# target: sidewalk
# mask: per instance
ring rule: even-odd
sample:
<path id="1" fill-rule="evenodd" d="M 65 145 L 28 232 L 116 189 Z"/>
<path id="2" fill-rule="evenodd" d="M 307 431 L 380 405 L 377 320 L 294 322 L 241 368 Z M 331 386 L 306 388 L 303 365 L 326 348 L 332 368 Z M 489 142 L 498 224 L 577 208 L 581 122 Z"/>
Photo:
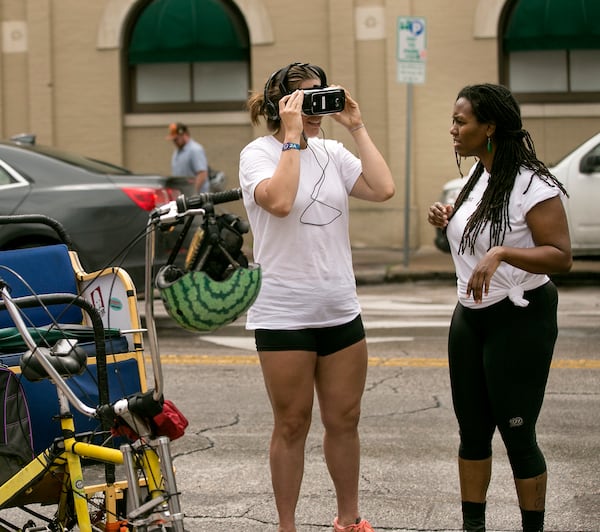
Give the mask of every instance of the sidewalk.
<path id="1" fill-rule="evenodd" d="M 357 284 L 379 284 L 389 282 L 402 282 L 424 280 L 446 280 L 454 283 L 455 278 L 453 262 L 450 254 L 444 253 L 433 246 L 424 246 L 416 250 L 411 250 L 407 258 L 403 249 L 395 248 L 353 248 L 353 260 Z M 556 284 L 600 284 L 600 257 L 593 258 L 575 258 L 572 269 L 568 274 L 558 274 L 550 276 Z"/>

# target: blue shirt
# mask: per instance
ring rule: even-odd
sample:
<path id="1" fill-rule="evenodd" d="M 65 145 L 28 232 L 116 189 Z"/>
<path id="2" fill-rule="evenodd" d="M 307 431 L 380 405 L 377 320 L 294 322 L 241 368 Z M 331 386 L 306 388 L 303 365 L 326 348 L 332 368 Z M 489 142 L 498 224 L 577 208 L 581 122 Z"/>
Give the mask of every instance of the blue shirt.
<path id="1" fill-rule="evenodd" d="M 208 171 L 208 165 L 204 147 L 191 138 L 181 149 L 176 149 L 173 153 L 171 163 L 172 176 L 195 177 L 199 171 Z M 199 192 L 209 192 L 209 180 L 208 176 Z"/>

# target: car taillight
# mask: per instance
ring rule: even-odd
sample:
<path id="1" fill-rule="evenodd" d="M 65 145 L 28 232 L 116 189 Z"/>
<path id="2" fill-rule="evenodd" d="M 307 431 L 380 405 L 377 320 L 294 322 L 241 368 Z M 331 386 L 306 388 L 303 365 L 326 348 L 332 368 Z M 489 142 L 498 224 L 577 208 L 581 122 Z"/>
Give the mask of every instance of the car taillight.
<path id="1" fill-rule="evenodd" d="M 170 188 L 162 188 L 158 189 L 139 187 L 124 187 L 122 189 L 125 194 L 141 208 L 146 211 L 150 211 L 155 208 L 168 202 L 176 199 L 181 193 L 178 189 Z"/>

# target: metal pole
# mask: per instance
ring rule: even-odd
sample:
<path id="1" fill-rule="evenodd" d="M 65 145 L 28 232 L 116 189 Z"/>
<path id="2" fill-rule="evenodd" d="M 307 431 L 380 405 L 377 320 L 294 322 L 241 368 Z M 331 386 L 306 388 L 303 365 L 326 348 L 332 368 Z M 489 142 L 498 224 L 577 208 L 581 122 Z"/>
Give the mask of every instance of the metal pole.
<path id="1" fill-rule="evenodd" d="M 410 247 L 410 189 L 411 167 L 411 143 L 412 121 L 412 114 L 413 84 L 408 82 L 407 87 L 406 127 L 406 138 L 405 161 L 405 194 L 404 217 L 404 266 L 408 267 L 409 263 Z"/>

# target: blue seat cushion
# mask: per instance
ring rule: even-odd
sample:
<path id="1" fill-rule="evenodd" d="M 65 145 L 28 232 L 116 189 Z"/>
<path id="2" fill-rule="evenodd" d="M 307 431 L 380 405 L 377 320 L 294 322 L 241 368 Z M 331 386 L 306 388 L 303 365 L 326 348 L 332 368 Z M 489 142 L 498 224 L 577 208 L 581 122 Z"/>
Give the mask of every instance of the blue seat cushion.
<path id="1" fill-rule="evenodd" d="M 59 407 L 56 389 L 50 380 L 31 382 L 23 377 L 21 380 L 30 410 L 30 417 L 35 453 L 37 454 L 50 445 L 55 438 L 61 435 L 59 421 L 56 417 L 59 412 Z M 111 403 L 121 398 L 135 393 L 141 390 L 141 385 L 138 364 L 134 358 L 107 363 L 109 394 L 109 399 Z M 99 405 L 96 364 L 89 364 L 87 370 L 82 374 L 68 379 L 67 383 L 75 393 L 82 401 L 90 406 Z M 101 430 L 101 424 L 99 420 L 90 418 L 72 409 L 76 433 Z"/>
<path id="2" fill-rule="evenodd" d="M 0 275 L 6 282 L 13 297 L 30 296 L 36 294 L 64 293 L 77 294 L 77 284 L 67 246 L 63 244 L 58 244 L 39 247 L 0 251 Z M 83 318 L 81 309 L 72 305 L 52 305 L 48 308 L 55 320 L 64 323 L 81 323 Z M 44 308 L 36 307 L 23 310 L 27 325 L 41 326 L 49 324 L 53 321 Z M 10 327 L 14 324 L 7 310 L 2 310 L 0 314 L 0 328 Z"/>
<path id="3" fill-rule="evenodd" d="M 20 376 L 28 406 L 34 445 L 34 450 L 36 454 L 49 447 L 55 438 L 61 436 L 58 417 L 59 409 L 57 392 L 53 383 L 48 379 L 32 382 Z M 112 353 L 128 353 L 127 339 L 122 337 L 107 340 L 107 364 L 109 395 L 110 403 L 142 390 L 138 361 L 134 358 L 113 358 Z M 87 368 L 83 374 L 71 377 L 66 382 L 80 399 L 89 406 L 96 407 L 99 403 L 99 399 L 95 358 L 90 358 Z M 92 419 L 72 409 L 77 433 L 100 430 L 100 420 Z M 21 353 L 0 355 L 0 364 L 18 369 Z M 92 357 L 96 346 L 92 342 L 81 342 L 80 346 Z"/>

